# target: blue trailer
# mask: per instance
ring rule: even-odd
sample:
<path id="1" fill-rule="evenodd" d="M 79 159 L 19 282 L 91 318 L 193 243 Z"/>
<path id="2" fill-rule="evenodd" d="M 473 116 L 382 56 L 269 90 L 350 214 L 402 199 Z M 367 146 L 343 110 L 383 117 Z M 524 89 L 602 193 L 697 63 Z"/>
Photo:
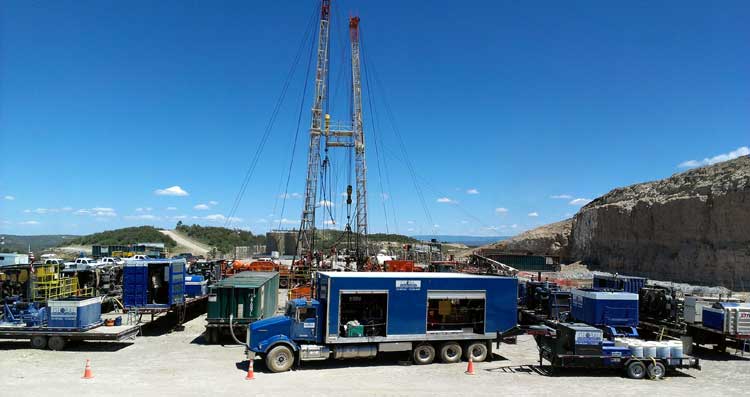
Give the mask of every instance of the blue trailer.
<path id="1" fill-rule="evenodd" d="M 472 275 L 460 273 L 356 272 L 318 272 L 315 278 L 314 299 L 297 299 L 289 302 L 284 315 L 256 321 L 248 327 L 247 344 L 249 358 L 253 359 L 256 354 L 263 356 L 269 369 L 275 373 L 289 370 L 295 361 L 375 357 L 380 352 L 409 352 L 416 364 L 430 364 L 438 357 L 444 362 L 456 363 L 463 357 L 482 362 L 490 355 L 492 341 L 498 340 L 503 333 L 515 327 L 517 311 L 517 279 L 509 277 Z"/>
<path id="2" fill-rule="evenodd" d="M 638 294 L 641 288 L 645 287 L 647 280 L 646 278 L 630 276 L 616 275 L 605 275 L 595 274 L 592 283 L 592 288 L 599 289 L 607 289 L 618 290 L 631 293 Z"/>
<path id="3" fill-rule="evenodd" d="M 608 336 L 628 336 L 637 337 L 638 316 L 639 310 L 638 301 L 639 295 L 634 293 L 609 291 L 602 291 L 594 289 L 573 289 L 571 293 L 572 302 L 571 307 L 571 317 L 575 320 L 590 325 L 602 328 Z"/>

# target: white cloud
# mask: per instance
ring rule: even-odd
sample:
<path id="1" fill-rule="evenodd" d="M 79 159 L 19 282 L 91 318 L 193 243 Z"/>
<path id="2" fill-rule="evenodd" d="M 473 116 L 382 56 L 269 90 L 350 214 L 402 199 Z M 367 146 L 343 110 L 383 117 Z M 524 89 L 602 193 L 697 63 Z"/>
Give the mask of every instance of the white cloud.
<path id="1" fill-rule="evenodd" d="M 79 215 L 86 215 L 98 217 L 114 217 L 118 215 L 115 210 L 111 208 L 101 207 L 94 207 L 96 208 L 84 209 L 80 209 L 74 212 L 74 214 Z"/>
<path id="2" fill-rule="evenodd" d="M 136 212 L 148 212 L 152 211 L 152 208 L 148 207 L 144 208 L 140 208 L 140 207 L 135 209 Z"/>
<path id="3" fill-rule="evenodd" d="M 407 220 L 407 224 L 413 225 L 414 223 L 415 225 L 415 221 L 413 220 Z"/>
<path id="4" fill-rule="evenodd" d="M 467 224 L 470 223 L 466 220 L 461 220 L 460 223 L 463 224 Z"/>
<path id="5" fill-rule="evenodd" d="M 326 225 L 334 225 L 337 223 L 334 220 L 328 219 L 323 222 Z"/>
<path id="6" fill-rule="evenodd" d="M 413 228 L 409 228 L 408 227 L 407 232 L 413 232 L 416 230 Z"/>
<path id="7" fill-rule="evenodd" d="M 65 207 L 61 208 L 61 211 L 65 212 L 69 212 L 73 210 L 73 208 L 71 207 Z"/>
<path id="8" fill-rule="evenodd" d="M 127 216 L 123 217 L 127 219 L 138 220 L 158 220 L 162 218 L 156 216 L 152 214 L 139 214 L 141 215 Z"/>
<path id="9" fill-rule="evenodd" d="M 381 197 L 383 201 L 385 201 L 389 199 L 390 197 L 388 193 L 381 193 Z"/>
<path id="10" fill-rule="evenodd" d="M 198 210 L 209 210 L 210 208 L 210 206 L 206 204 L 198 204 L 194 206 L 193 209 Z"/>
<path id="11" fill-rule="evenodd" d="M 591 199 L 585 198 L 577 198 L 572 200 L 568 203 L 571 205 L 584 205 L 592 201 Z"/>
<path id="12" fill-rule="evenodd" d="M 552 199 L 569 199 L 567 200 L 574 198 L 570 195 L 566 194 L 561 194 L 559 195 L 553 195 L 549 197 Z"/>
<path id="13" fill-rule="evenodd" d="M 328 200 L 323 200 L 319 201 L 318 205 L 322 207 L 330 207 L 334 206 L 334 203 Z"/>
<path id="14" fill-rule="evenodd" d="M 15 200 L 15 196 L 9 195 L 5 195 L 3 198 L 6 200 L 11 201 Z"/>
<path id="15" fill-rule="evenodd" d="M 442 197 L 435 200 L 439 203 L 443 203 L 454 204 L 457 202 L 447 197 Z"/>
<path id="16" fill-rule="evenodd" d="M 209 205 L 214 206 L 219 204 L 217 203 L 219 202 L 215 201 L 211 200 L 213 201 L 209 201 Z"/>
<path id="17" fill-rule="evenodd" d="M 261 218 L 257 220 L 256 223 L 259 223 L 264 224 L 269 222 L 266 219 L 262 218 Z"/>
<path id="18" fill-rule="evenodd" d="M 163 189 L 158 189 L 153 192 L 157 195 L 172 196 L 187 196 L 190 194 L 189 193 L 177 185 Z"/>
<path id="19" fill-rule="evenodd" d="M 502 207 L 499 207 L 495 209 L 495 212 L 499 214 L 505 214 L 509 212 L 510 211 L 506 208 Z"/>
<path id="20" fill-rule="evenodd" d="M 532 212 L 527 214 L 529 215 L 527 216 L 532 217 L 537 217 L 539 216 L 538 212 Z"/>
<path id="21" fill-rule="evenodd" d="M 40 223 L 40 222 L 33 220 L 28 220 L 30 221 L 25 221 L 19 222 L 19 225 L 39 225 Z"/>
<path id="22" fill-rule="evenodd" d="M 231 223 L 237 222 L 241 222 L 243 218 L 234 217 L 230 217 L 228 218 L 221 214 L 212 214 L 198 219 L 202 219 L 204 220 L 218 222 L 227 221 L 227 220 Z"/>
<path id="23" fill-rule="evenodd" d="M 177 210 L 177 207 L 167 207 L 166 210 L 173 211 Z"/>
<path id="24" fill-rule="evenodd" d="M 478 189 L 474 188 L 473 188 L 466 190 L 466 194 L 473 195 L 478 195 L 479 193 Z"/>
<path id="25" fill-rule="evenodd" d="M 518 228 L 518 225 L 517 224 L 513 224 L 512 223 L 511 228 Z"/>
<path id="26" fill-rule="evenodd" d="M 286 218 L 280 219 L 282 220 L 276 219 L 275 218 L 274 223 L 289 224 L 297 224 L 301 221 L 297 220 L 291 220 Z"/>
<path id="27" fill-rule="evenodd" d="M 181 220 L 186 219 L 189 217 L 186 215 L 181 215 L 177 216 L 173 216 L 172 219 L 177 220 Z"/>
<path id="28" fill-rule="evenodd" d="M 732 151 L 714 156 L 710 158 L 705 158 L 702 160 L 691 160 L 685 161 L 679 164 L 678 167 L 683 168 L 691 168 L 709 165 L 730 160 L 735 159 L 742 156 L 750 155 L 750 150 L 747 146 L 743 146 Z"/>
<path id="29" fill-rule="evenodd" d="M 295 192 L 290 194 L 289 193 L 285 193 L 280 195 L 279 198 L 286 199 L 298 199 L 302 198 L 302 195 L 299 193 Z"/>
<path id="30" fill-rule="evenodd" d="M 433 228 L 440 228 L 440 225 L 439 224 L 435 224 L 434 223 Z"/>

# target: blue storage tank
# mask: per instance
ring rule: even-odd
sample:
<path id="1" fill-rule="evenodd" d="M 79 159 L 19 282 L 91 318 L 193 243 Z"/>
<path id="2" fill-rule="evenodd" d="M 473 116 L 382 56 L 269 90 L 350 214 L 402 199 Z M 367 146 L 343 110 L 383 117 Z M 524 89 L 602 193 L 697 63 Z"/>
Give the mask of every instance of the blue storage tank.
<path id="1" fill-rule="evenodd" d="M 626 292 L 638 294 L 641 288 L 645 287 L 647 280 L 646 278 L 629 276 L 620 276 L 622 275 L 613 276 L 594 274 L 592 286 L 595 289 L 609 289 L 618 290 Z"/>
<path id="2" fill-rule="evenodd" d="M 153 259 L 155 260 L 131 261 L 124 266 L 123 281 L 123 303 L 126 308 L 166 308 L 185 302 L 185 275 L 186 263 L 184 259 Z"/>
<path id="3" fill-rule="evenodd" d="M 185 276 L 185 294 L 189 297 L 195 297 L 207 295 L 207 281 L 203 276 L 199 275 Z"/>
<path id="4" fill-rule="evenodd" d="M 86 329 L 91 328 L 101 323 L 101 297 L 90 298 L 74 297 L 67 298 L 49 300 L 47 304 L 49 312 L 48 327 L 53 328 Z"/>
<path id="5" fill-rule="evenodd" d="M 636 327 L 638 324 L 638 294 L 626 292 L 620 292 L 600 291 L 593 289 L 575 289 L 571 291 L 572 302 L 571 307 L 571 315 L 575 320 L 596 326 L 629 327 Z"/>

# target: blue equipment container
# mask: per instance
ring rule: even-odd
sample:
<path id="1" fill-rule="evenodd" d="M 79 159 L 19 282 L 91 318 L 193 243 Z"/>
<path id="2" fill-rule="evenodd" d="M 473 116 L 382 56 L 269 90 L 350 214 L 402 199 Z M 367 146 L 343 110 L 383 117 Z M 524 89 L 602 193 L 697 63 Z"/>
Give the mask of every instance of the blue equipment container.
<path id="1" fill-rule="evenodd" d="M 517 279 L 506 277 L 469 275 L 460 273 L 385 273 L 319 272 L 317 278 L 316 298 L 326 310 L 329 316 L 324 323 L 328 328 L 321 330 L 328 342 L 347 339 L 341 337 L 341 329 L 349 321 L 355 319 L 368 325 L 361 317 L 348 317 L 355 312 L 354 308 L 369 300 L 371 309 L 384 303 L 385 313 L 380 313 L 382 327 L 366 327 L 366 334 L 377 333 L 381 336 L 398 335 L 424 335 L 434 332 L 466 332 L 483 335 L 493 335 L 497 332 L 504 332 L 517 325 Z M 471 321 L 455 319 L 476 308 L 476 317 Z"/>
<path id="2" fill-rule="evenodd" d="M 571 291 L 572 302 L 571 309 L 571 317 L 577 320 L 594 326 L 603 327 L 608 327 L 611 334 L 620 336 L 621 332 L 615 332 L 614 328 L 621 327 L 630 327 L 634 330 L 629 331 L 629 335 L 637 334 L 633 328 L 638 326 L 638 294 L 626 292 L 620 292 L 600 291 L 592 289 L 575 289 Z"/>
<path id="3" fill-rule="evenodd" d="M 131 261 L 124 266 L 123 283 L 123 296 L 124 306 L 128 308 L 168 308 L 174 305 L 185 303 L 185 275 L 186 263 L 184 259 L 157 259 L 155 260 Z"/>
<path id="4" fill-rule="evenodd" d="M 207 295 L 207 286 L 208 282 L 200 275 L 185 276 L 185 294 L 189 297 L 195 297 Z"/>
<path id="5" fill-rule="evenodd" d="M 70 297 L 59 299 L 51 300 L 47 302 L 49 313 L 48 327 L 53 328 L 84 329 L 88 329 L 101 324 L 101 298 L 97 297 L 91 298 Z"/>
<path id="6" fill-rule="evenodd" d="M 626 292 L 638 294 L 641 288 L 645 287 L 647 280 L 646 278 L 629 276 L 623 276 L 619 275 L 615 276 L 611 276 L 595 274 L 593 278 L 592 288 L 597 289 L 609 289 L 618 290 Z"/>

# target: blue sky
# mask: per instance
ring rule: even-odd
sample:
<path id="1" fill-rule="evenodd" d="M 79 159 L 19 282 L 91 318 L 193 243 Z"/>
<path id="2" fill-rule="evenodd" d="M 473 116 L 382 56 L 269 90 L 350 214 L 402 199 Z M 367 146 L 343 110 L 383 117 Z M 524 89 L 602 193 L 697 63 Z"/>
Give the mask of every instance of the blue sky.
<path id="1" fill-rule="evenodd" d="M 741 0 L 712 3 L 693 1 L 654 2 L 548 1 L 399 2 L 354 0 L 334 2 L 330 88 L 332 119 L 348 120 L 348 67 L 345 17 L 360 14 L 366 70 L 370 76 L 373 113 L 365 102 L 371 232 L 506 235 L 571 216 L 586 201 L 619 186 L 661 178 L 688 168 L 747 153 L 750 122 L 750 3 Z M 7 0 L 0 3 L 0 205 L 0 233 L 29 234 L 60 233 L 80 234 L 132 225 L 173 226 L 176 221 L 223 226 L 315 8 L 315 1 L 238 2 L 220 1 L 66 1 L 44 2 Z M 301 210 L 312 93 L 303 94 L 308 55 L 304 52 L 258 165 L 231 224 L 258 232 L 297 225 Z M 302 99 L 302 121 L 283 215 L 281 201 Z M 334 191 L 343 192 L 346 178 L 344 154 L 332 153 Z M 344 221 L 341 197 L 335 194 L 332 208 L 339 228 Z M 390 107 L 406 148 L 404 152 L 387 116 Z M 408 155 L 416 176 L 409 174 L 403 153 Z M 422 205 L 413 180 L 418 181 L 426 206 Z"/>

